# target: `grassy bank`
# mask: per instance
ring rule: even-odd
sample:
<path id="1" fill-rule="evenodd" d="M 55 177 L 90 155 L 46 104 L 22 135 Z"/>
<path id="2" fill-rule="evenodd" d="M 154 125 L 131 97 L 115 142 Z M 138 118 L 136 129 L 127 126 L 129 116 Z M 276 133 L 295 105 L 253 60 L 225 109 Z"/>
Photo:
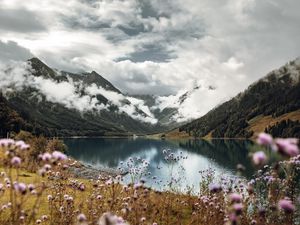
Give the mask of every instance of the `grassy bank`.
<path id="1" fill-rule="evenodd" d="M 143 179 L 149 165 L 146 160 L 132 158 L 123 165 L 127 167 L 132 181 L 130 185 L 122 185 L 122 176 L 110 177 L 99 176 L 98 178 L 90 180 L 73 178 L 69 168 L 78 165 L 57 149 L 63 150 L 63 145 L 60 141 L 33 137 L 27 138 L 23 135 L 31 145 L 31 147 L 22 141 L 6 140 L 0 140 L 1 151 L 0 186 L 0 224 L 29 224 L 70 225 L 75 224 L 90 225 L 94 224 L 103 225 L 144 225 L 174 225 L 213 225 L 217 224 L 240 225 L 256 224 L 261 225 L 283 225 L 298 224 L 300 217 L 299 209 L 300 177 L 300 161 L 299 150 L 294 139 L 276 140 L 269 136 L 262 137 L 260 144 L 266 147 L 276 145 L 281 158 L 273 166 L 266 166 L 268 158 L 263 149 L 253 154 L 253 163 L 260 169 L 255 178 L 249 182 L 242 180 L 223 177 L 215 183 L 214 171 L 200 171 L 201 181 L 199 190 L 191 190 L 184 194 L 177 190 L 177 179 L 170 174 L 169 180 L 164 182 L 167 186 L 167 191 L 157 191 L 147 187 Z M 182 155 L 177 155 L 166 149 L 163 153 L 167 162 L 171 166 L 181 160 Z M 242 164 L 238 167 L 243 170 Z"/>

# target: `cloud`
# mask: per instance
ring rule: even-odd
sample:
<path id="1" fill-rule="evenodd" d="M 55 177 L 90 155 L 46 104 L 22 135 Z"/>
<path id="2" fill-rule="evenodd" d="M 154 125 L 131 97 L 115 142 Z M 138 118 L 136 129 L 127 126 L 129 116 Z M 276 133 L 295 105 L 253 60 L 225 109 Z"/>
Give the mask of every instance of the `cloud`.
<path id="1" fill-rule="evenodd" d="M 61 104 L 70 109 L 76 109 L 82 112 L 92 111 L 98 113 L 102 110 L 107 110 L 110 105 L 118 106 L 119 113 L 125 113 L 134 119 L 153 124 L 157 123 L 157 121 L 152 114 L 147 106 L 145 106 L 144 101 L 125 96 L 116 92 L 110 91 L 107 90 L 94 84 L 87 86 L 80 82 L 81 81 L 75 82 L 69 76 L 67 81 L 58 82 L 51 79 L 47 79 L 42 76 L 36 76 L 32 75 L 32 69 L 29 63 L 11 62 L 8 64 L 0 64 L 0 89 L 5 94 L 17 91 L 21 91 L 25 88 L 30 87 L 37 90 L 36 97 L 40 96 L 44 96 L 48 102 Z M 100 94 L 109 100 L 108 104 L 99 103 L 95 96 Z M 81 94 L 81 90 L 85 90 L 85 94 Z M 145 110 L 145 113 L 138 112 Z"/>
<path id="2" fill-rule="evenodd" d="M 33 57 L 33 55 L 30 51 L 30 50 L 18 45 L 19 44 L 13 41 L 4 42 L 0 40 L 0 62 L 5 63 L 3 62 L 14 61 L 22 60 L 24 61 L 32 57 Z"/>
<path id="3" fill-rule="evenodd" d="M 194 118 L 192 111 L 204 113 L 210 109 L 216 104 L 232 97 L 268 72 L 299 56 L 300 48 L 299 42 L 300 38 L 300 15 L 298 11 L 300 4 L 299 0 L 269 0 L 265 1 L 253 0 L 182 0 L 130 0 L 126 1 L 118 0 L 68 0 L 64 1 L 48 0 L 43 1 L 27 0 L 1 0 L 0 7 L 7 13 L 22 9 L 27 12 L 19 15 L 24 19 L 26 14 L 30 20 L 30 27 L 21 34 L 16 28 L 10 29 L 6 21 L 2 24 L 1 39 L 6 41 L 11 40 L 28 49 L 35 55 L 53 67 L 75 72 L 85 70 L 90 71 L 94 70 L 103 75 L 125 93 L 167 95 L 177 96 L 179 92 L 190 90 L 195 82 L 200 82 L 206 87 L 215 86 L 217 90 L 211 91 L 205 89 L 195 93 L 193 99 L 185 110 L 191 109 L 189 114 Z M 33 25 L 35 21 L 42 21 L 41 25 L 47 27 L 43 30 Z"/>
<path id="4" fill-rule="evenodd" d="M 7 31 L 31 33 L 29 32 L 39 32 L 44 31 L 46 30 L 46 26 L 42 24 L 37 13 L 37 12 L 27 10 L 23 8 L 9 9 L 0 8 L 0 30 L 7 32 Z"/>

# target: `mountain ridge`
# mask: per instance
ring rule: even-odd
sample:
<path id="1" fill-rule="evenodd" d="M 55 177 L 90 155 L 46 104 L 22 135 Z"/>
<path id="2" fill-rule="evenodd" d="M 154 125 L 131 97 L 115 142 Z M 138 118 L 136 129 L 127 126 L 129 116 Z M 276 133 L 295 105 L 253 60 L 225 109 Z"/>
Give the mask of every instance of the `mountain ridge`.
<path id="1" fill-rule="evenodd" d="M 165 128 L 158 123 L 153 125 L 150 121 L 154 120 L 149 113 L 144 112 L 142 108 L 139 104 L 134 104 L 119 90 L 107 80 L 94 71 L 87 73 L 77 74 L 64 71 L 56 71 L 48 66 L 37 58 L 32 58 L 27 61 L 30 65 L 30 69 L 26 68 L 24 74 L 25 84 L 17 84 L 23 88 L 20 90 L 14 90 L 15 83 L 10 88 L 2 89 L 2 103 L 13 110 L 26 122 L 18 125 L 19 129 L 24 129 L 37 134 L 43 134 L 48 136 L 114 136 L 150 133 L 154 131 L 161 131 Z M 7 71 L 8 75 L 14 75 L 13 68 Z M 5 136 L 6 129 L 1 135 Z"/>
<path id="2" fill-rule="evenodd" d="M 166 134 L 168 136 L 206 137 L 213 138 L 251 138 L 259 132 L 268 131 L 275 136 L 279 134 L 279 130 L 286 133 L 286 136 L 300 137 L 300 57 L 295 60 L 290 62 L 276 70 L 272 71 L 262 78 L 250 85 L 246 90 L 230 100 L 216 107 L 200 118 L 180 127 L 177 131 L 173 131 Z M 255 131 L 250 129 L 254 124 L 254 119 L 259 116 L 265 119 L 267 116 L 274 118 L 273 122 L 260 129 Z M 293 120 L 288 116 L 283 120 L 276 120 L 276 118 L 288 113 L 293 113 Z"/>

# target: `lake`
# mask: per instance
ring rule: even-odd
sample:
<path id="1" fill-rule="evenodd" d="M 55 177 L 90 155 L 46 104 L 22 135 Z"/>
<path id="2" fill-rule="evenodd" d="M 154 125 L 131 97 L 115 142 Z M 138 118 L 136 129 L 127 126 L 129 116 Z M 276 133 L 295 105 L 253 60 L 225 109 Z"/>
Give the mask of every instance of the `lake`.
<path id="1" fill-rule="evenodd" d="M 148 176 L 143 176 L 149 186 L 160 189 L 170 180 L 171 174 L 177 181 L 178 185 L 183 190 L 186 186 L 193 187 L 197 190 L 201 179 L 199 171 L 211 169 L 215 172 L 218 177 L 237 177 L 237 164 L 241 164 L 247 168 L 240 176 L 248 179 L 253 175 L 254 171 L 250 159 L 248 155 L 250 150 L 254 145 L 252 141 L 238 140 L 213 140 L 209 141 L 203 140 L 156 140 L 140 138 L 134 139 L 92 138 L 86 139 L 65 139 L 65 142 L 68 147 L 68 154 L 77 160 L 96 168 L 100 168 L 107 167 L 116 169 L 125 164 L 128 160 L 139 159 L 144 159 L 149 162 L 148 171 Z M 165 160 L 164 150 L 168 150 L 176 155 L 181 156 L 181 161 L 171 162 Z M 130 180 L 127 176 L 126 181 Z"/>

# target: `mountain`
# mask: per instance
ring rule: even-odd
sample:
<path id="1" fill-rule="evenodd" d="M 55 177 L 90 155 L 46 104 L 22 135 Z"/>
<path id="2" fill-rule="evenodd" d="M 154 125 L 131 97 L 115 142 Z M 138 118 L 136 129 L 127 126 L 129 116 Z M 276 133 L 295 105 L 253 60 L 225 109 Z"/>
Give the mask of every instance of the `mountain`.
<path id="1" fill-rule="evenodd" d="M 136 104 L 130 101 L 132 97 L 126 96 L 103 77 L 95 72 L 78 74 L 54 70 L 37 58 L 33 58 L 27 61 L 28 65 L 24 71 L 14 68 L 10 68 L 5 71 L 12 81 L 21 79 L 22 84 L 18 83 L 11 83 L 9 86 L 2 88 L 1 93 L 0 104 L 5 105 L 6 111 L 0 111 L 0 118 L 6 118 L 9 115 L 15 115 L 18 120 L 22 121 L 10 130 L 16 131 L 23 129 L 30 131 L 36 134 L 43 134 L 49 136 L 90 136 L 143 134 L 162 131 L 167 129 L 157 121 L 151 113 L 143 111 L 144 107 L 140 102 Z M 1 129 L 1 136 L 5 136 L 8 129 Z M 1 127 L 4 127 L 4 119 L 0 120 Z M 18 79 L 13 78 L 18 75 Z"/>
<path id="2" fill-rule="evenodd" d="M 150 109 L 153 114 L 158 120 L 161 124 L 165 126 L 169 129 L 175 128 L 186 123 L 192 119 L 186 117 L 180 113 L 180 109 L 187 107 L 185 105 L 186 101 L 190 100 L 193 94 L 197 94 L 196 92 L 201 88 L 211 90 L 215 90 L 215 88 L 211 86 L 206 87 L 202 87 L 197 84 L 195 87 L 189 90 L 186 90 L 175 95 L 166 96 L 144 95 L 134 95 L 133 97 L 143 100 Z"/>
<path id="3" fill-rule="evenodd" d="M 288 63 L 279 69 L 271 72 L 266 76 L 253 84 L 246 90 L 235 97 L 210 111 L 202 117 L 182 126 L 175 130 L 166 134 L 167 136 L 186 137 L 190 136 L 195 137 L 232 138 L 249 138 L 260 132 L 266 131 L 275 136 L 286 137 L 300 137 L 300 58 Z"/>

